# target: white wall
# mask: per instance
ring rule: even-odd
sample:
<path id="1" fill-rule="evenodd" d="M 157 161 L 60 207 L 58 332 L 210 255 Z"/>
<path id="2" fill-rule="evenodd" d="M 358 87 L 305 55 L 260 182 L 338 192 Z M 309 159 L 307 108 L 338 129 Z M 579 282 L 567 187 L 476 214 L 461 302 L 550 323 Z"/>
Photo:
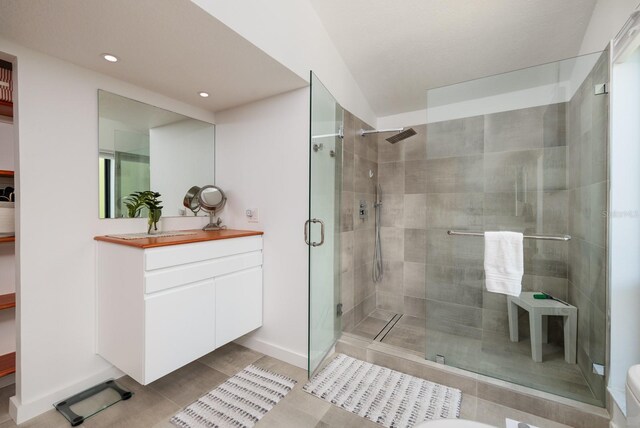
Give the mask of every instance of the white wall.
<path id="1" fill-rule="evenodd" d="M 196 4 L 307 81 L 310 77 L 309 73 L 312 69 L 342 106 L 367 123 L 376 123 L 376 117 L 346 64 L 334 45 L 316 12 L 308 0 L 245 0 L 240 4 L 230 1 L 202 0 L 191 0 Z"/>
<path id="2" fill-rule="evenodd" d="M 16 396 L 12 401 L 12 412 L 20 422 L 50 408 L 52 403 L 118 373 L 111 365 L 95 354 L 95 274 L 96 270 L 94 236 L 110 233 L 143 232 L 146 228 L 146 219 L 98 220 L 98 131 L 97 88 L 110 91 L 192 117 L 213 123 L 215 118 L 213 114 L 163 96 L 41 54 L 0 38 L 0 51 L 17 57 L 16 102 L 16 128 L 19 138 L 17 173 L 17 287 L 18 371 Z M 162 221 L 162 228 L 167 229 L 202 227 L 204 218 L 173 218 Z"/>
<path id="3" fill-rule="evenodd" d="M 225 223 L 235 228 L 264 230 L 264 306 L 263 327 L 239 341 L 250 347 L 301 367 L 306 367 L 307 357 L 308 248 L 303 241 L 303 225 L 308 216 L 309 90 L 304 88 L 216 114 L 216 171 L 217 183 L 227 194 L 228 202 L 221 215 Z M 248 223 L 244 215 L 246 208 L 258 208 L 259 223 Z"/>
<path id="4" fill-rule="evenodd" d="M 585 33 L 579 52 L 580 55 L 591 53 L 603 50 L 609 42 L 620 31 L 632 12 L 639 6 L 639 0 L 598 0 L 595 6 L 592 16 Z"/>
<path id="5" fill-rule="evenodd" d="M 188 119 L 179 122 L 149 129 L 150 165 L 150 182 L 151 190 L 161 193 L 165 215 L 178 215 L 179 211 L 185 209 L 182 203 L 186 191 L 195 185 L 200 186 L 214 184 L 214 127 L 208 123 Z"/>
<path id="6" fill-rule="evenodd" d="M 624 409 L 624 388 L 627 370 L 633 365 L 640 363 L 640 336 L 638 332 L 640 325 L 640 263 L 640 239 L 640 193 L 638 189 L 640 180 L 640 124 L 637 119 L 640 114 L 640 49 L 625 62 L 613 66 L 611 100 L 610 187 L 610 251 L 609 255 L 610 271 L 610 319 L 611 325 L 609 378 L 608 383 L 609 389 L 620 406 Z"/>

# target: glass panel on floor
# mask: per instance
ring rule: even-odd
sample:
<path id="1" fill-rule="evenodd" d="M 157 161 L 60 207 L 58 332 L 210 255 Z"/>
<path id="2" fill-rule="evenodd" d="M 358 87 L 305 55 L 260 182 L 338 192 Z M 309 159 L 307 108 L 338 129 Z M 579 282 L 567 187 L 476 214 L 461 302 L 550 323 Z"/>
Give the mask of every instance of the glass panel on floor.
<path id="1" fill-rule="evenodd" d="M 311 72 L 311 99 L 310 148 L 310 193 L 309 216 L 305 229 L 305 234 L 309 248 L 309 348 L 308 372 L 310 377 L 335 343 L 341 330 L 341 321 L 338 303 L 340 302 L 340 223 L 339 218 L 341 193 L 340 178 L 342 174 L 342 143 L 343 109 L 315 75 Z"/>
<path id="2" fill-rule="evenodd" d="M 426 158 L 419 166 L 422 174 L 413 174 L 422 186 L 426 204 L 424 243 L 426 314 L 426 358 L 511 382 L 599 406 L 604 404 L 604 377 L 593 372 L 605 363 L 606 311 L 606 232 L 607 175 L 608 95 L 598 87 L 609 81 L 608 51 L 439 88 L 428 91 Z M 504 291 L 517 295 L 511 299 L 506 294 L 486 291 L 484 231 L 513 231 L 529 236 L 551 236 L 559 239 L 523 239 L 523 280 L 510 283 Z"/>

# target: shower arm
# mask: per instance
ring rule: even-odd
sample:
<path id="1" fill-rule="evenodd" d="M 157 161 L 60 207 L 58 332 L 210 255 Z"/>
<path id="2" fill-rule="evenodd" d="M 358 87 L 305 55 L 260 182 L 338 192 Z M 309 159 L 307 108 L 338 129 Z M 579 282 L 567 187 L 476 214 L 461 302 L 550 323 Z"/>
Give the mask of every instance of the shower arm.
<path id="1" fill-rule="evenodd" d="M 367 130 L 361 129 L 358 134 L 362 137 L 363 137 L 369 134 L 385 133 L 392 132 L 401 132 L 405 130 L 404 126 L 401 128 L 382 129 L 378 130 Z"/>

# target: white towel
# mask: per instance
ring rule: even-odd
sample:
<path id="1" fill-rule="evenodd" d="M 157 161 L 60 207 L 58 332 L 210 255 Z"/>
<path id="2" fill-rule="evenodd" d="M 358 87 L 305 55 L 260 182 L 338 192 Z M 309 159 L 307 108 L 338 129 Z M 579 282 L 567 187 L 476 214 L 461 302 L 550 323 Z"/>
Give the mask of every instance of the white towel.
<path id="1" fill-rule="evenodd" d="M 487 291 L 504 294 L 519 297 L 522 287 L 521 283 L 523 275 L 523 234 L 514 232 L 484 232 L 485 245 L 484 264 Z"/>

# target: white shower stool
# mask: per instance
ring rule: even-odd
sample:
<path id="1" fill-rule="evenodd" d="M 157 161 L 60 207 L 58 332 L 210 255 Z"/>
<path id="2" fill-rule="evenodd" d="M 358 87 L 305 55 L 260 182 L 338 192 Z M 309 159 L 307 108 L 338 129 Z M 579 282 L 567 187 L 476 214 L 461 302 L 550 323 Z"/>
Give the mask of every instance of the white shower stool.
<path id="1" fill-rule="evenodd" d="M 569 363 L 576 364 L 577 330 L 577 308 L 571 305 L 567 306 L 557 301 L 549 299 L 534 299 L 533 295 L 539 293 L 535 292 L 522 292 L 519 297 L 508 296 L 508 312 L 510 339 L 513 342 L 518 342 L 519 338 L 518 325 L 518 315 L 517 306 L 521 307 L 529 313 L 532 359 L 536 362 L 542 362 L 542 343 L 547 343 L 548 339 L 547 328 L 548 316 L 562 316 L 564 319 L 564 330 L 563 328 L 565 360 Z"/>

